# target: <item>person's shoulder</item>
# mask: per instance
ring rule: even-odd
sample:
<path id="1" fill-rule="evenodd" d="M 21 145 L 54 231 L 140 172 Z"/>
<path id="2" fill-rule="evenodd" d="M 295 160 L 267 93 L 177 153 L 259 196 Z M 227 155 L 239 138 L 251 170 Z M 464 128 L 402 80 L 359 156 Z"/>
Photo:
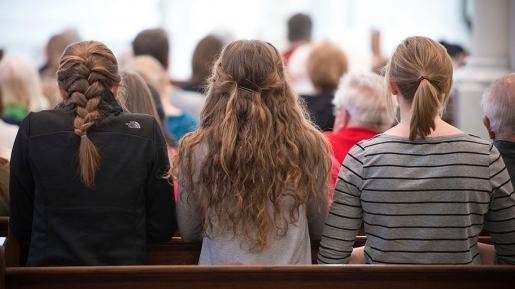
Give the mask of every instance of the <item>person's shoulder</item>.
<path id="1" fill-rule="evenodd" d="M 43 110 L 36 112 L 31 112 L 25 117 L 20 125 L 20 129 L 22 130 L 30 127 L 31 135 L 43 134 L 55 131 L 66 130 L 69 128 L 69 124 L 73 122 L 73 112 L 69 112 L 63 109 L 54 109 L 52 110 Z"/>
<path id="2" fill-rule="evenodd" d="M 469 133 L 464 133 L 462 134 L 457 136 L 457 137 L 461 137 L 465 139 L 472 141 L 470 142 L 475 142 L 479 144 L 484 144 L 489 145 L 492 143 L 488 140 L 486 140 L 476 135 Z"/>
<path id="3" fill-rule="evenodd" d="M 476 135 L 469 133 L 460 133 L 462 134 L 452 135 L 454 136 L 449 136 L 449 141 L 451 141 L 457 144 L 460 144 L 470 150 L 478 151 L 483 150 L 489 150 L 489 151 L 494 147 L 491 141 L 487 140 L 484 139 Z"/>

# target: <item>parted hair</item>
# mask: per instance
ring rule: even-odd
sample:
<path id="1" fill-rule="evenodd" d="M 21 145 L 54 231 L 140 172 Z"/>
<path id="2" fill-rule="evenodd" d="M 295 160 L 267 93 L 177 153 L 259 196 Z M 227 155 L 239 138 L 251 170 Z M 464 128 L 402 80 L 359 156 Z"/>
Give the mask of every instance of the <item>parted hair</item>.
<path id="1" fill-rule="evenodd" d="M 419 36 L 413 36 L 407 38 L 396 47 L 390 59 L 384 69 L 387 84 L 391 82 L 395 83 L 400 93 L 406 101 L 411 103 L 410 133 L 409 138 L 413 140 L 418 137 L 424 139 L 431 131 L 435 129 L 435 123 L 434 118 L 438 115 L 442 115 L 449 97 L 452 86 L 452 81 L 453 69 L 451 60 L 445 48 L 440 44 L 430 38 Z M 387 85 L 388 92 L 386 97 L 388 105 L 392 103 L 390 85 Z"/>
<path id="2" fill-rule="evenodd" d="M 490 128 L 496 135 L 496 139 L 504 140 L 515 135 L 515 115 L 512 110 L 515 106 L 515 72 L 504 76 L 494 81 L 485 91 L 482 97 L 481 103 L 484 113 L 488 118 L 490 122 Z"/>
<path id="3" fill-rule="evenodd" d="M 212 66 L 214 62 L 219 55 L 223 47 L 223 43 L 221 39 L 213 35 L 208 35 L 199 41 L 193 53 L 192 60 L 192 75 L 189 81 L 190 83 L 199 84 L 205 84 L 205 82 L 210 75 Z"/>
<path id="4" fill-rule="evenodd" d="M 96 146 L 90 139 L 87 133 L 89 128 L 105 119 L 106 113 L 98 108 L 102 100 L 101 97 L 105 90 L 113 87 L 119 85 L 121 78 L 118 72 L 118 66 L 117 61 L 111 50 L 102 43 L 94 41 L 85 41 L 73 44 L 67 47 L 60 60 L 60 64 L 57 73 L 57 78 L 60 89 L 66 94 L 65 101 L 76 105 L 75 111 L 74 128 L 75 134 L 80 137 L 79 158 L 80 173 L 83 184 L 87 187 L 94 188 L 95 182 L 95 174 L 98 168 L 100 161 L 100 155 Z"/>
<path id="5" fill-rule="evenodd" d="M 281 56 L 275 47 L 268 43 L 257 40 L 237 40 L 227 45 L 214 65 L 208 88 L 206 102 L 201 114 L 200 128 L 186 135 L 180 142 L 178 155 L 173 162 L 182 177 L 181 183 L 190 198 L 197 198 L 204 222 L 203 233 L 208 236 L 217 232 L 232 231 L 239 240 L 248 243 L 251 250 L 264 250 L 267 246 L 267 237 L 271 234 L 282 237 L 287 233 L 289 222 L 294 223 L 299 220 L 299 207 L 308 202 L 327 202 L 327 187 L 331 163 L 329 147 L 324 137 L 309 121 L 306 111 L 286 78 Z M 285 205 L 285 197 L 293 199 L 293 206 Z M 213 213 L 217 223 L 216 229 L 211 218 Z M 272 212 L 266 209 L 270 204 L 274 206 Z"/>
<path id="6" fill-rule="evenodd" d="M 314 45 L 313 48 L 308 57 L 306 68 L 312 83 L 315 88 L 325 92 L 333 93 L 337 89 L 340 78 L 348 71 L 348 61 L 346 56 L 342 49 L 335 44 L 329 41 L 323 41 Z"/>

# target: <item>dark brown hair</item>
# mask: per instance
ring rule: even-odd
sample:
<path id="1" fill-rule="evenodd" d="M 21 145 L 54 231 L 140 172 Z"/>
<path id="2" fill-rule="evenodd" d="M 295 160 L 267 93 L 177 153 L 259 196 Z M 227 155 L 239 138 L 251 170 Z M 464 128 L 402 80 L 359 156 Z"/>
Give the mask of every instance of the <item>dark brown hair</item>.
<path id="1" fill-rule="evenodd" d="M 312 20 L 310 16 L 302 13 L 298 13 L 289 18 L 287 25 L 288 27 L 288 38 L 290 42 L 292 42 L 301 40 L 310 41 L 311 37 L 312 29 Z"/>
<path id="2" fill-rule="evenodd" d="M 192 59 L 192 75 L 189 83 L 201 85 L 205 83 L 207 79 L 210 75 L 212 70 L 212 66 L 214 62 L 219 55 L 223 47 L 222 41 L 217 37 L 212 35 L 208 35 L 199 41 L 194 51 Z"/>
<path id="3" fill-rule="evenodd" d="M 149 55 L 153 57 L 159 61 L 163 68 L 168 69 L 169 53 L 169 43 L 168 36 L 165 30 L 159 28 L 154 29 L 149 29 L 141 31 L 135 38 L 132 43 L 134 55 L 136 56 L 141 55 Z"/>

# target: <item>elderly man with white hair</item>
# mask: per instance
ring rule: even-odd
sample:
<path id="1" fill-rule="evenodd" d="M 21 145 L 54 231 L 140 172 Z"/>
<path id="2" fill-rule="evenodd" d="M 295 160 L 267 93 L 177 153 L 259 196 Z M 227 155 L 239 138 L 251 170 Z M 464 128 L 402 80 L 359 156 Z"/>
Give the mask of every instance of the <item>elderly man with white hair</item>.
<path id="1" fill-rule="evenodd" d="M 343 77 L 333 100 L 335 120 L 333 132 L 324 132 L 332 147 L 334 156 L 340 165 L 350 149 L 357 143 L 362 140 L 368 139 L 391 128 L 395 121 L 395 117 L 387 111 L 386 105 L 386 97 L 392 96 L 385 96 L 386 86 L 384 78 L 372 72 L 363 72 L 359 73 L 351 73 L 347 74 Z"/>
<path id="2" fill-rule="evenodd" d="M 489 137 L 493 140 L 493 144 L 499 151 L 506 166 L 512 182 L 515 185 L 514 181 L 515 177 L 515 91 L 515 73 L 504 76 L 494 81 L 486 90 L 483 95 L 481 103 L 484 113 L 483 122 L 489 134 Z"/>

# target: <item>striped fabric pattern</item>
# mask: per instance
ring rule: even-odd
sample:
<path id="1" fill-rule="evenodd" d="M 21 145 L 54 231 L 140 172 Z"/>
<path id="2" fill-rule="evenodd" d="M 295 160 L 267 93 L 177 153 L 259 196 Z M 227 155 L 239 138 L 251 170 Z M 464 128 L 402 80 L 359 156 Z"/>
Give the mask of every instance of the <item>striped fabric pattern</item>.
<path id="1" fill-rule="evenodd" d="M 456 135 L 435 137 L 412 141 L 406 138 L 381 134 L 369 140 L 360 142 L 350 150 L 340 170 L 334 193 L 334 200 L 324 229 L 318 259 L 321 264 L 348 263 L 357 231 L 363 220 L 367 238 L 365 253 L 366 262 L 372 264 L 481 264 L 477 246 L 477 237 L 485 224 L 491 235 L 498 254 L 498 264 L 515 264 L 515 197 L 508 173 L 498 151 L 492 144 L 475 136 L 463 133 Z"/>

